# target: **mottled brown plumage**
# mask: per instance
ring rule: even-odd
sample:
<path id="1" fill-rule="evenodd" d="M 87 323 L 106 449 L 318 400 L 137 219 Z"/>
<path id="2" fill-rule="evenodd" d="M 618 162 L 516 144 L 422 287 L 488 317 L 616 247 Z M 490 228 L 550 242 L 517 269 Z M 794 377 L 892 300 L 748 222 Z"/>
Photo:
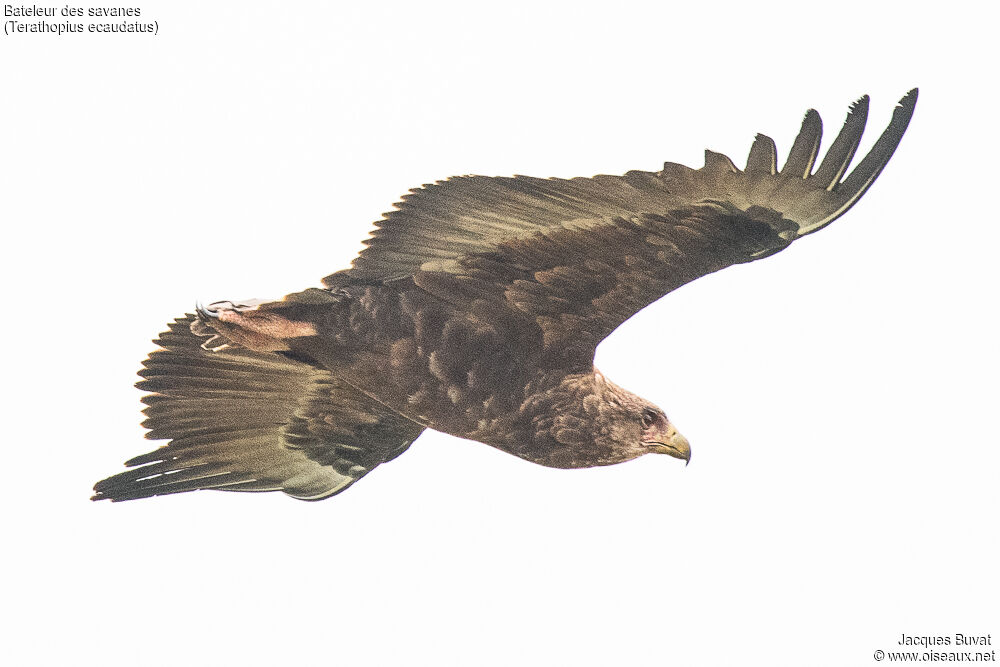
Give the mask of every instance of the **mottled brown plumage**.
<path id="1" fill-rule="evenodd" d="M 845 177 L 865 125 L 868 97 L 856 103 L 822 163 L 814 169 L 821 133 L 820 116 L 810 110 L 780 172 L 773 140 L 758 134 L 743 172 L 724 156 L 706 150 L 706 165 L 697 171 L 668 162 L 661 171 L 570 179 L 460 177 L 415 190 L 381 221 L 351 268 L 326 277 L 324 285 L 266 303 L 219 303 L 173 322 L 141 370 L 150 439 L 170 439 L 170 444 L 127 462 L 133 469 L 97 483 L 95 498 L 127 499 L 205 488 L 248 491 L 279 490 L 300 498 L 321 498 L 340 491 L 379 464 L 400 454 L 426 427 L 478 441 L 542 465 L 569 468 L 614 464 L 654 451 L 689 460 L 690 448 L 659 408 L 610 382 L 592 366 L 596 346 L 629 316 L 681 285 L 728 266 L 765 257 L 838 218 L 860 198 L 887 163 L 906 129 L 916 101 L 916 89 L 902 99 L 889 126 L 862 162 Z"/>

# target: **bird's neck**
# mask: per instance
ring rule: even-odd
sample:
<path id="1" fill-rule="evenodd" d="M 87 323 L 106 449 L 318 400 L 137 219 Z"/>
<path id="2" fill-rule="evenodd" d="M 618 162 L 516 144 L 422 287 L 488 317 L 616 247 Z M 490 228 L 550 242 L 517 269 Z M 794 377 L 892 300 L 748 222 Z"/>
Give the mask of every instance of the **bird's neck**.
<path id="1" fill-rule="evenodd" d="M 589 372 L 568 374 L 556 379 L 550 378 L 528 394 L 520 409 L 516 423 L 503 443 L 489 443 L 522 458 L 549 467 L 567 468 L 588 467 L 619 462 L 620 458 L 599 437 L 601 412 L 608 404 L 608 394 L 618 389 L 598 371 L 594 369 Z"/>

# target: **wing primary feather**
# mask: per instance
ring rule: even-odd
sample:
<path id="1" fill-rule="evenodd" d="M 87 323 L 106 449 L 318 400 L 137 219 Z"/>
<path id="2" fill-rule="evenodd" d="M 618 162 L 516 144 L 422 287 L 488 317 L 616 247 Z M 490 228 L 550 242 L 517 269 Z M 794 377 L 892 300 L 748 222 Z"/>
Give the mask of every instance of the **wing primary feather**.
<path id="1" fill-rule="evenodd" d="M 822 122 L 817 110 L 811 109 L 805 114 L 799 134 L 794 141 L 788 157 L 781 171 L 783 175 L 798 178 L 806 178 L 810 175 L 812 167 L 819 149 L 822 132 Z"/>
<path id="2" fill-rule="evenodd" d="M 777 160 L 776 147 L 773 139 L 765 135 L 758 133 L 752 146 L 749 154 L 746 166 L 746 172 L 771 175 L 777 174 Z"/>
<path id="3" fill-rule="evenodd" d="M 831 146 L 813 177 L 828 190 L 833 190 L 839 183 L 850 164 L 857 149 L 866 125 L 869 106 L 869 95 L 864 95 L 851 106 L 843 127 Z"/>
<path id="4" fill-rule="evenodd" d="M 705 156 L 705 163 L 703 168 L 708 171 L 724 173 L 739 173 L 738 169 L 726 155 L 706 149 L 704 152 Z"/>
<path id="5" fill-rule="evenodd" d="M 850 208 L 866 191 L 876 179 L 891 157 L 898 145 L 911 119 L 918 96 L 918 89 L 914 88 L 903 97 L 895 108 L 889 125 L 866 156 L 835 191 L 845 196 L 845 202 L 833 217 L 837 217 Z"/>

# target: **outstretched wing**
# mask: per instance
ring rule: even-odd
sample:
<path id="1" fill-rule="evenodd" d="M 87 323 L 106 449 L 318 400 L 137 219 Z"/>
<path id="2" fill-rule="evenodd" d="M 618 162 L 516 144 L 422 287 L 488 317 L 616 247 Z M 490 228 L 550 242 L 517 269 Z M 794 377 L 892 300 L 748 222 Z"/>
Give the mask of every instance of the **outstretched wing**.
<path id="1" fill-rule="evenodd" d="M 168 439 L 171 443 L 125 462 L 131 469 L 96 483 L 94 499 L 126 500 L 201 489 L 237 491 L 281 491 L 301 499 L 322 499 L 343 490 L 378 465 L 401 454 L 424 429 L 341 382 L 325 370 L 275 354 L 255 352 L 232 346 L 212 352 L 201 347 L 206 338 L 191 333 L 192 315 L 173 321 L 155 342 L 162 347 L 145 360 L 138 388 L 152 392 L 143 398 L 149 439 Z"/>
<path id="2" fill-rule="evenodd" d="M 706 150 L 705 166 L 697 170 L 667 162 L 659 173 L 634 171 L 621 176 L 563 179 L 460 177 L 412 191 L 379 225 L 350 270 L 327 277 L 327 286 L 338 286 L 345 278 L 381 282 L 409 276 L 428 291 L 468 307 L 472 301 L 501 301 L 540 325 L 548 351 L 561 363 L 590 363 L 595 345 L 632 314 L 682 284 L 735 263 L 746 262 L 777 252 L 799 237 L 824 227 L 848 210 L 872 184 L 894 152 L 912 116 L 917 97 L 915 88 L 900 101 L 886 130 L 853 171 L 846 174 L 864 132 L 868 108 L 867 95 L 854 104 L 843 127 L 818 168 L 814 169 L 823 131 L 819 114 L 810 109 L 780 171 L 774 141 L 758 134 L 742 172 L 724 155 Z"/>

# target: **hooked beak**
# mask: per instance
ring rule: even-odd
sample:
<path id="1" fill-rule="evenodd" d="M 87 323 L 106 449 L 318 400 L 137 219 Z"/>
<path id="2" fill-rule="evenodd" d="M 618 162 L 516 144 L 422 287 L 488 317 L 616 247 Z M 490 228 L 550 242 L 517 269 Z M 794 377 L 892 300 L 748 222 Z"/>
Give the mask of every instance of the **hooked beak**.
<path id="1" fill-rule="evenodd" d="M 691 456 L 691 450 L 689 441 L 682 435 L 677 430 L 673 425 L 668 423 L 666 427 L 652 439 L 644 442 L 654 452 L 668 455 L 685 461 L 685 465 L 689 464 Z"/>

